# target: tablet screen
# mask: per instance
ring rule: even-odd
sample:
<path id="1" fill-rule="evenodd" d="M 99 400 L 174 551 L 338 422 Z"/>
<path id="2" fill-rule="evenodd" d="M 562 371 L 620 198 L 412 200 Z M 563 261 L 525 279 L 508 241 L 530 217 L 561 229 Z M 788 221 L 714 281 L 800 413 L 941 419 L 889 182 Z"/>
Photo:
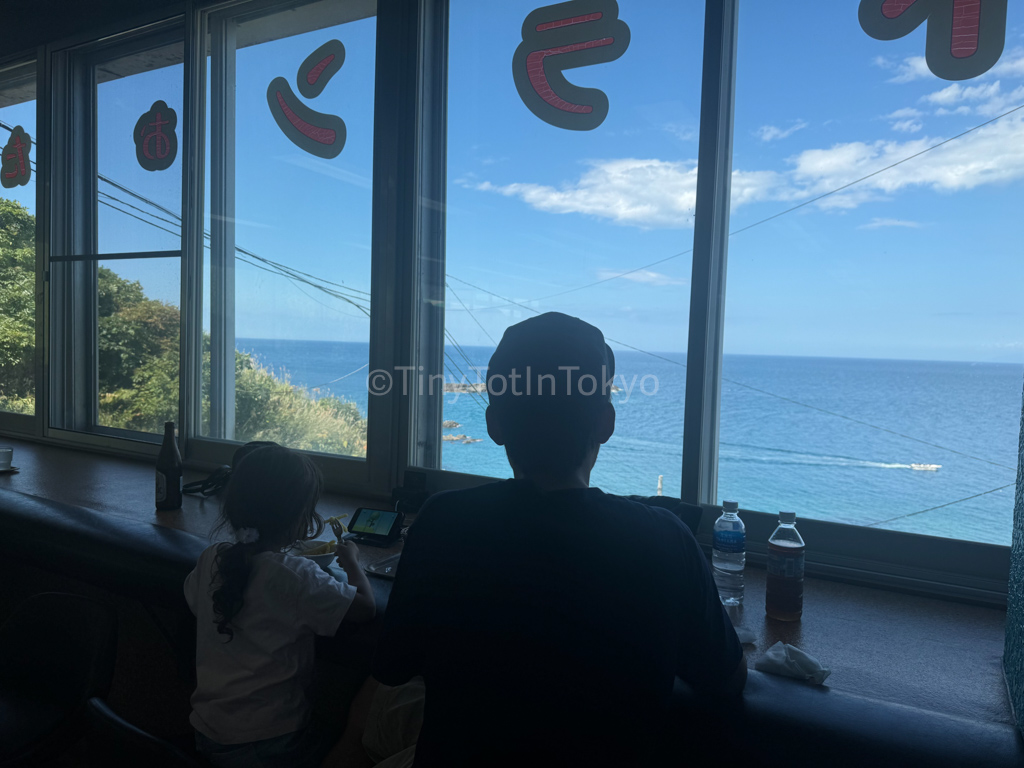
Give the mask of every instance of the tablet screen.
<path id="1" fill-rule="evenodd" d="M 354 533 L 384 536 L 389 536 L 393 525 L 398 517 L 398 513 L 393 511 L 375 510 L 363 508 L 349 526 L 349 530 Z"/>

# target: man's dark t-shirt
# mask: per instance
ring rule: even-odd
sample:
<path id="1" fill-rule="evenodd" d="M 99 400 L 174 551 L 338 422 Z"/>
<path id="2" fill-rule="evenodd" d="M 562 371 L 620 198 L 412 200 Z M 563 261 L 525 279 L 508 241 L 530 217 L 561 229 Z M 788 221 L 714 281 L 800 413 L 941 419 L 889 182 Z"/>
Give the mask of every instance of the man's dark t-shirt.
<path id="1" fill-rule="evenodd" d="M 644 724 L 653 725 L 667 706 L 676 674 L 699 693 L 719 690 L 732 677 L 743 652 L 722 606 L 706 560 L 689 530 L 673 514 L 591 488 L 542 493 L 525 481 L 509 480 L 463 491 L 440 493 L 428 500 L 408 534 L 372 671 L 385 684 L 396 685 L 422 674 L 427 684 L 424 721 L 417 747 L 416 766 L 495 765 L 502 762 L 540 765 L 539 755 L 554 756 L 560 746 L 572 757 L 582 758 L 581 748 L 592 745 L 610 756 L 610 735 L 644 748 Z"/>

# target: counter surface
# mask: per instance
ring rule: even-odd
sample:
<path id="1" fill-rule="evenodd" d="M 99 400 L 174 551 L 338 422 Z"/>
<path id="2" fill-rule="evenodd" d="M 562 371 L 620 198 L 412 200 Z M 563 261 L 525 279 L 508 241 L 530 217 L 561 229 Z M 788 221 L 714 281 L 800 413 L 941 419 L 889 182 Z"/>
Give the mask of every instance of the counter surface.
<path id="1" fill-rule="evenodd" d="M 752 567 L 747 569 L 745 608 L 732 612 L 735 624 L 754 631 L 756 643 L 745 646 L 751 666 L 766 649 L 779 640 L 798 646 L 833 671 L 825 685 L 837 690 L 971 719 L 997 723 L 1013 723 L 1002 675 L 1002 657 L 1006 611 L 815 579 L 805 581 L 805 611 L 801 622 L 783 623 L 764 616 L 764 570 Z M 187 496 L 181 511 L 157 512 L 154 508 L 154 482 L 152 464 L 5 438 L 0 441 L 14 447 L 14 464 L 20 472 L 0 475 L 0 488 L 94 509 L 105 514 L 175 528 L 209 540 L 219 516 L 218 501 Z M 318 508 L 324 517 L 353 512 L 358 506 L 374 506 L 373 502 L 327 493 Z M 399 551 L 399 545 L 391 549 L 361 548 L 363 566 Z M 379 604 L 385 606 L 391 582 L 371 577 Z M 204 474 L 187 472 L 186 481 L 201 479 Z"/>

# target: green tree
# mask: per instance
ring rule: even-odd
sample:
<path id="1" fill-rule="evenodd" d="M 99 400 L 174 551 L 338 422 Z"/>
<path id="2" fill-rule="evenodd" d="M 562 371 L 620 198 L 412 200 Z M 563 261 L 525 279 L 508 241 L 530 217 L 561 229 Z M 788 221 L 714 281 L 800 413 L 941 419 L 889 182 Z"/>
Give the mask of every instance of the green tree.
<path id="1" fill-rule="evenodd" d="M 160 432 L 164 422 L 178 420 L 180 311 L 173 305 L 146 297 L 140 282 L 126 280 L 104 266 L 97 273 L 99 424 L 133 431 Z M 236 440 L 271 440 L 292 448 L 355 456 L 366 456 L 366 421 L 355 404 L 333 396 L 315 400 L 304 390 L 291 385 L 286 375 L 280 378 L 249 355 L 235 351 Z M 34 403 L 35 220 L 28 210 L 13 200 L 0 199 L 0 409 L 33 413 Z M 210 338 L 204 334 L 202 411 L 208 425 L 210 376 Z"/>
<path id="2" fill-rule="evenodd" d="M 0 410 L 28 413 L 34 412 L 35 292 L 35 218 L 25 207 L 13 200 L 0 199 Z"/>

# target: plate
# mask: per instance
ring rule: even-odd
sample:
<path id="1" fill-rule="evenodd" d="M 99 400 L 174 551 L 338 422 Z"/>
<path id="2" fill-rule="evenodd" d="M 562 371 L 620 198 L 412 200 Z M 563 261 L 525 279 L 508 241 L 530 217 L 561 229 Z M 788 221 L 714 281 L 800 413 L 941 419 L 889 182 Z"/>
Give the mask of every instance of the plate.
<path id="1" fill-rule="evenodd" d="M 326 570 L 335 558 L 334 552 L 321 555 L 307 555 L 303 553 L 308 550 L 314 549 L 324 544 L 329 543 L 325 540 L 313 540 L 299 542 L 287 551 L 289 554 L 301 556 L 313 561 Z"/>
<path id="2" fill-rule="evenodd" d="M 0 474 L 11 474 L 19 472 L 19 468 L 14 466 L 4 469 L 0 469 Z"/>

